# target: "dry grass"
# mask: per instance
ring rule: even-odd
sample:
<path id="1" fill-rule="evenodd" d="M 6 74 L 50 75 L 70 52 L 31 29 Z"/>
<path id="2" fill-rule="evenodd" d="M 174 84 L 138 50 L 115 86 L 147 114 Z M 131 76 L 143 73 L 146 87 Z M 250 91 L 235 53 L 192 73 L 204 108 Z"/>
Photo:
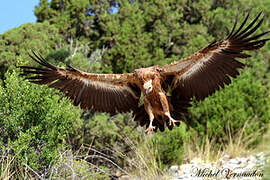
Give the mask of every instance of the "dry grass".
<path id="1" fill-rule="evenodd" d="M 26 164 L 16 159 L 15 156 L 11 156 L 8 151 L 1 151 L 0 154 L 1 155 L 0 162 L 0 179 L 6 180 L 13 179 L 41 179 L 39 180 L 48 179 L 90 179 L 96 180 L 99 179 L 111 179 L 112 175 L 108 169 L 102 168 L 95 165 L 87 161 L 88 158 L 92 158 L 94 157 L 79 154 L 81 149 L 75 153 L 69 150 L 63 152 L 59 152 L 60 159 L 57 162 L 46 169 L 41 171 L 46 173 L 38 172 L 34 170 Z M 97 158 L 101 158 L 106 160 L 109 162 L 114 163 L 104 155 L 100 155 L 101 156 Z M 86 148 L 90 151 L 92 151 L 91 147 L 86 147 L 82 146 L 82 148 Z M 99 156 L 98 153 L 94 156 Z"/>
<path id="2" fill-rule="evenodd" d="M 261 152 L 270 153 L 270 124 L 268 130 L 263 136 L 262 141 L 255 150 L 257 151 L 255 152 Z"/>
<path id="3" fill-rule="evenodd" d="M 208 135 L 206 136 L 204 144 L 199 142 L 202 140 L 197 137 L 192 137 L 192 139 L 188 142 L 184 143 L 185 150 L 184 155 L 185 159 L 184 160 L 188 162 L 196 157 L 196 158 L 201 160 L 204 162 L 214 162 L 221 158 L 221 157 L 225 155 L 229 155 L 232 158 L 242 156 L 246 156 L 255 153 L 255 149 L 250 149 L 249 146 L 252 142 L 259 137 L 261 133 L 260 131 L 254 134 L 245 137 L 243 136 L 249 121 L 246 121 L 246 122 L 241 130 L 237 134 L 232 137 L 232 135 L 229 126 L 227 128 L 229 133 L 227 134 L 228 143 L 224 144 L 221 145 L 220 148 L 215 148 L 217 147 L 213 145 L 216 141 L 216 139 L 215 138 L 209 139 Z"/>
<path id="4" fill-rule="evenodd" d="M 255 150 L 257 152 L 263 152 L 265 153 L 267 157 L 266 162 L 267 162 L 264 170 L 264 176 L 263 180 L 267 180 L 270 179 L 270 126 L 269 124 L 269 128 L 268 130 L 264 135 L 262 141 Z"/>
<path id="5" fill-rule="evenodd" d="M 37 179 L 35 178 L 40 176 L 28 166 L 25 164 L 19 162 L 15 157 L 15 156 L 10 155 L 9 151 L 1 150 L 0 151 L 0 156 L 1 154 L 0 163 L 0 179 L 4 180 L 15 179 Z"/>
<path id="6" fill-rule="evenodd" d="M 253 154 L 254 152 L 254 148 L 249 148 L 249 145 L 253 142 L 261 135 L 262 131 L 263 130 L 260 130 L 250 135 L 245 137 L 243 136 L 246 129 L 247 125 L 249 122 L 249 120 L 247 120 L 244 125 L 240 132 L 238 132 L 233 138 L 231 134 L 230 128 L 228 128 L 228 132 L 229 132 L 228 136 L 229 140 L 228 144 L 224 144 L 224 153 L 225 153 L 232 157 L 247 156 L 245 155 Z"/>
<path id="7" fill-rule="evenodd" d="M 221 150 L 219 149 L 214 148 L 215 139 L 209 140 L 209 138 L 207 137 L 205 138 L 205 142 L 201 145 L 200 145 L 198 137 L 192 137 L 189 142 L 184 142 L 184 162 L 188 162 L 195 158 L 206 162 L 213 161 L 217 160 L 222 154 Z"/>
<path id="8" fill-rule="evenodd" d="M 14 161 L 14 156 L 13 158 L 7 157 L 4 156 L 4 154 L 1 158 L 0 171 L 1 169 L 0 174 L 0 179 L 7 180 L 11 179 L 15 172 L 14 171 L 12 172 L 10 167 L 11 167 Z"/>
<path id="9" fill-rule="evenodd" d="M 140 143 L 132 141 L 131 140 L 127 138 L 126 141 L 132 149 L 131 154 L 133 155 L 128 157 L 127 156 L 127 160 L 130 168 L 128 170 L 128 175 L 131 177 L 148 180 L 156 179 L 163 180 L 171 179 L 171 177 L 168 173 L 164 172 L 161 168 L 161 163 L 158 159 L 157 154 L 157 149 L 151 142 L 152 135 L 145 135 Z"/>
<path id="10" fill-rule="evenodd" d="M 139 143 L 131 140 L 128 138 L 125 139 L 126 143 L 131 147 L 131 151 L 127 154 L 114 150 L 114 155 L 122 158 L 126 158 L 127 162 L 125 168 L 122 168 L 112 160 L 112 158 L 94 149 L 90 146 L 83 145 L 76 153 L 69 150 L 63 152 L 59 152 L 60 157 L 58 161 L 50 166 L 46 171 L 46 175 L 38 173 L 25 164 L 20 162 L 14 158 L 16 156 L 10 156 L 8 152 L 2 152 L 0 162 L 0 179 L 6 180 L 13 179 L 78 179 L 112 179 L 116 178 L 123 179 L 141 179 L 150 180 L 154 179 L 165 180 L 170 179 L 170 175 L 163 172 L 160 167 L 160 163 L 156 159 L 156 148 L 150 143 L 152 136 L 144 136 L 143 141 Z M 102 160 L 111 166 L 107 167 L 100 166 L 94 163 L 91 163 L 93 159 L 97 159 Z"/>

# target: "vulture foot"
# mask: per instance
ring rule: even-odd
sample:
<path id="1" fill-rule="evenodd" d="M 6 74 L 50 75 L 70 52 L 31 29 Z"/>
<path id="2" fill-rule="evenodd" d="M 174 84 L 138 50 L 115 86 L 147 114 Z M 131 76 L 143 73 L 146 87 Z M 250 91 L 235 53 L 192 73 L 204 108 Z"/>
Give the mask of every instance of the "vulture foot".
<path id="1" fill-rule="evenodd" d="M 169 123 L 170 127 L 171 125 L 175 126 L 176 124 L 174 123 L 180 122 L 180 120 L 176 120 L 172 118 L 170 118 Z"/>
<path id="2" fill-rule="evenodd" d="M 156 127 L 151 125 L 153 124 L 151 123 L 148 128 L 144 131 L 145 133 L 150 134 Z"/>

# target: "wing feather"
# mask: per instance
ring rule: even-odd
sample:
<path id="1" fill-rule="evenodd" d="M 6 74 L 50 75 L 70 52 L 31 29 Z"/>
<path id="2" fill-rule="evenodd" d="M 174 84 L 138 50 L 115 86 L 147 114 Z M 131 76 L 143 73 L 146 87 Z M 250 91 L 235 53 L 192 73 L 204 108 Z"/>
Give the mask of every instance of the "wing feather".
<path id="1" fill-rule="evenodd" d="M 97 111 L 113 113 L 120 112 L 127 112 L 135 109 L 138 105 L 139 98 L 134 91 L 129 85 L 133 81 L 131 73 L 121 74 L 102 74 L 88 73 L 80 71 L 68 65 L 66 68 L 61 68 L 48 63 L 45 59 L 33 52 L 33 55 L 30 55 L 31 58 L 39 64 L 43 66 L 42 68 L 33 67 L 25 66 L 20 66 L 21 69 L 23 69 L 23 75 L 32 82 L 38 84 L 48 84 L 49 87 L 58 89 L 66 94 L 69 98 L 73 100 L 75 106 L 81 104 L 81 108 L 86 109 L 93 109 Z"/>
<path id="2" fill-rule="evenodd" d="M 270 31 L 263 32 L 257 35 L 253 35 L 255 31 L 259 28 L 263 21 L 261 17 L 262 13 L 261 11 L 250 24 L 246 25 L 249 17 L 249 13 L 245 18 L 242 24 L 237 29 L 238 18 L 238 14 L 232 30 L 226 38 L 218 43 L 214 42 L 190 56 L 180 61 L 163 66 L 164 70 L 166 76 L 170 76 L 175 75 L 171 85 L 173 90 L 172 94 L 173 96 L 182 95 L 183 97 L 190 98 L 194 96 L 199 100 L 201 100 L 215 92 L 217 90 L 224 87 L 224 84 L 230 85 L 231 81 L 230 77 L 236 78 L 239 74 L 238 70 L 244 67 L 244 64 L 234 59 L 237 58 L 247 58 L 251 56 L 242 52 L 245 51 L 249 51 L 258 49 L 264 46 L 269 39 L 258 39 L 269 33 Z"/>

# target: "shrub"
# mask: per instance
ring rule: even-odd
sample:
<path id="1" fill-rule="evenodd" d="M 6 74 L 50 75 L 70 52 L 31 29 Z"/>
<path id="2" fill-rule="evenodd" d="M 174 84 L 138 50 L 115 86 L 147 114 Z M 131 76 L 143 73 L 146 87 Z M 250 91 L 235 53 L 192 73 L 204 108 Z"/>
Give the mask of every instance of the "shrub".
<path id="1" fill-rule="evenodd" d="M 212 96 L 207 98 L 201 102 L 195 102 L 191 110 L 192 115 L 188 121 L 193 122 L 191 126 L 198 131 L 200 136 L 208 134 L 210 138 L 217 138 L 217 142 L 220 143 L 228 142 L 227 136 L 228 138 L 229 131 L 233 135 L 240 131 L 246 122 L 247 120 L 248 122 L 244 135 L 245 137 L 261 130 L 264 132 L 267 126 L 265 126 L 270 120 L 270 99 L 266 86 L 263 86 L 260 81 L 256 77 L 252 75 L 252 69 L 246 69 L 244 73 L 237 78 L 233 83 L 224 90 L 219 91 Z M 258 143 L 261 137 L 257 137 L 254 143 Z"/>
<path id="2" fill-rule="evenodd" d="M 75 107 L 65 98 L 60 97 L 55 91 L 45 86 L 40 86 L 28 83 L 28 82 L 21 79 L 16 71 L 12 70 L 6 73 L 6 79 L 0 89 L 0 131 L 1 135 L 0 144 L 0 148 L 10 147 L 15 156 L 35 169 L 44 166 L 48 166 L 53 160 L 57 159 L 58 154 L 57 149 L 69 145 L 68 139 L 69 135 L 76 134 L 77 130 L 81 127 L 82 123 L 80 116 L 81 111 Z"/>
<path id="3" fill-rule="evenodd" d="M 107 113 L 102 113 L 84 112 L 82 116 L 84 120 L 83 126 L 76 137 L 73 140 L 78 142 L 75 144 L 80 145 L 75 149 L 78 149 L 82 143 L 83 144 L 90 146 L 100 152 L 106 155 L 110 159 L 114 162 L 122 167 L 125 166 L 125 159 L 118 154 L 127 153 L 130 151 L 130 146 L 127 144 L 125 139 L 128 138 L 134 141 L 136 141 L 140 138 L 140 134 L 136 130 L 135 122 L 133 122 L 131 118 L 129 113 L 125 114 L 121 114 L 110 117 Z M 113 167 L 111 163 L 103 159 L 98 158 L 94 158 L 89 161 L 99 166 L 101 165 L 107 167 Z M 83 153 L 90 155 L 96 154 L 96 152 L 87 150 Z"/>
<path id="4" fill-rule="evenodd" d="M 166 130 L 165 132 L 160 132 L 154 135 L 152 139 L 153 146 L 156 147 L 157 151 L 156 153 L 156 157 L 159 158 L 163 166 L 167 165 L 176 164 L 181 164 L 183 161 L 183 155 L 184 149 L 183 145 L 186 140 L 187 142 L 190 137 L 191 133 L 192 132 L 187 130 L 186 125 L 182 122 L 180 126 L 175 128 L 171 131 L 167 129 Z"/>

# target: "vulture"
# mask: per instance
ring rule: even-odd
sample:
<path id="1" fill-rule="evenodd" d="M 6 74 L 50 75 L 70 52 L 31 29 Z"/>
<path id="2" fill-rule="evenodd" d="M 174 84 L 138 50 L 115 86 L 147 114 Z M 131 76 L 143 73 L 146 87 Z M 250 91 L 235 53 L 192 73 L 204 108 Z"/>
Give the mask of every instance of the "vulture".
<path id="1" fill-rule="evenodd" d="M 79 105 L 83 109 L 93 110 L 113 114 L 119 113 L 132 112 L 133 119 L 142 126 L 146 126 L 145 133 L 149 133 L 158 129 L 162 132 L 167 127 L 171 130 L 175 125 L 179 127 L 180 121 L 184 121 L 184 114 L 187 113 L 193 98 L 200 101 L 214 93 L 216 91 L 231 83 L 231 77 L 236 78 L 239 74 L 238 70 L 244 68 L 244 64 L 236 60 L 236 58 L 247 58 L 251 56 L 243 52 L 259 49 L 265 45 L 269 38 L 262 39 L 269 31 L 254 35 L 255 31 L 259 28 L 263 21 L 261 17 L 262 11 L 248 25 L 249 13 L 244 19 L 242 23 L 238 26 L 238 14 L 230 33 L 226 38 L 218 42 L 216 41 L 196 52 L 190 56 L 178 61 L 162 66 L 156 65 L 151 67 L 136 69 L 133 73 L 115 74 L 107 74 L 89 73 L 81 71 L 69 65 L 65 67 L 58 67 L 49 63 L 39 54 L 33 51 L 29 56 L 43 67 L 20 66 L 23 74 L 31 82 L 41 85 L 48 84 L 49 87 L 58 89 L 73 101 L 75 105 Z"/>

